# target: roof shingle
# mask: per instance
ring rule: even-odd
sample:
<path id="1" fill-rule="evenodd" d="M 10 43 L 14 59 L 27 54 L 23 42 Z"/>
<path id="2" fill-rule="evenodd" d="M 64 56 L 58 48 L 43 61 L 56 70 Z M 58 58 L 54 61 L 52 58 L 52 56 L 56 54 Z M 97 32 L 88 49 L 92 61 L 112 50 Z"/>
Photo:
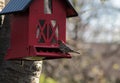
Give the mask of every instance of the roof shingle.
<path id="1" fill-rule="evenodd" d="M 16 12 L 25 10 L 29 5 L 30 4 L 32 0 L 10 0 L 10 1 L 0 13 L 1 14 L 7 14 Z"/>
<path id="2" fill-rule="evenodd" d="M 26 10 L 29 6 L 29 4 L 33 1 L 35 0 L 10 0 L 9 2 L 5 7 L 0 13 L 0 15 L 5 14 L 9 14 L 17 12 L 20 12 Z M 69 1 L 70 0 L 62 0 L 66 3 L 64 3 L 67 9 L 66 8 L 66 13 L 67 17 L 71 17 L 78 16 L 78 14 L 73 7 Z"/>

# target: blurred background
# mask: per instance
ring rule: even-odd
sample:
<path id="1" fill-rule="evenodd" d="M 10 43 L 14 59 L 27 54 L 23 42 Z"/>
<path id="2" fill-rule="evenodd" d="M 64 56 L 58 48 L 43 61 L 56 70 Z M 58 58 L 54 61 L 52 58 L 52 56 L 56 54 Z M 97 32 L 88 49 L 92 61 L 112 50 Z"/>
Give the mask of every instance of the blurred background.
<path id="1" fill-rule="evenodd" d="M 67 18 L 67 35 L 66 33 L 67 39 L 67 44 L 71 46 L 77 51 L 81 53 L 80 55 L 72 53 L 72 58 L 70 59 L 66 59 L 54 60 L 44 61 L 43 64 L 42 74 L 40 79 L 40 83 L 120 83 L 120 33 L 120 0 L 69 0 L 72 4 L 73 6 L 79 14 L 79 16 L 77 17 L 71 18 Z M 0 9 L 4 7 L 4 1 L 10 1 L 8 0 L 0 0 Z"/>
<path id="2" fill-rule="evenodd" d="M 73 6 L 79 14 L 79 16 L 77 17 L 71 18 L 67 18 L 67 44 L 68 44 L 81 53 L 80 55 L 76 54 L 71 54 L 73 58 L 69 59 L 54 60 L 44 61 L 43 63 L 43 67 L 42 74 L 40 80 L 42 81 L 39 83 L 120 83 L 120 22 L 120 0 L 69 0 L 72 4 Z"/>

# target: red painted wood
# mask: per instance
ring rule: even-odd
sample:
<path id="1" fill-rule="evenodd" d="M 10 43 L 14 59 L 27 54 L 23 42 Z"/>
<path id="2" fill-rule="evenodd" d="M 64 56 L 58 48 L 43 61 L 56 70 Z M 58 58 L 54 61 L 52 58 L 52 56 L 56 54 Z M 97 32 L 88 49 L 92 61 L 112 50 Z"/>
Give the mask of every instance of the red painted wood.
<path id="1" fill-rule="evenodd" d="M 11 45 L 10 49 L 9 49 L 6 57 L 5 58 L 6 60 L 11 59 L 21 59 L 30 56 L 36 56 L 45 57 L 45 59 L 67 58 L 71 58 L 72 57 L 68 54 L 64 54 L 59 50 L 59 46 L 57 42 L 57 40 L 61 40 L 65 42 L 66 42 L 66 7 L 64 6 L 64 2 L 61 0 L 51 0 L 53 1 L 52 3 L 53 7 L 52 14 L 45 14 L 44 11 L 44 0 L 33 0 L 32 4 L 30 4 L 30 6 L 28 10 L 22 13 L 22 12 L 18 14 L 13 14 L 11 20 L 11 29 L 12 27 L 11 36 Z M 53 21 L 57 22 L 56 23 L 56 25 L 52 26 L 54 25 L 50 22 Z M 40 20 L 44 20 L 44 21 L 43 25 L 41 25 L 40 21 L 43 22 L 43 21 Z M 36 39 L 36 33 L 39 32 L 38 36 Z M 57 29 L 58 31 L 58 37 L 57 34 Z M 53 42 L 54 41 L 56 42 Z M 40 51 L 37 51 L 38 50 Z"/>
<path id="2" fill-rule="evenodd" d="M 10 47 L 8 51 L 7 56 L 4 58 L 7 59 L 22 58 L 23 57 L 27 55 L 28 55 L 28 47 L 27 49 L 28 45 L 28 27 L 29 29 L 28 24 L 28 14 L 26 13 L 22 14 L 21 12 L 21 14 L 13 15 L 11 17 L 11 42 Z"/>

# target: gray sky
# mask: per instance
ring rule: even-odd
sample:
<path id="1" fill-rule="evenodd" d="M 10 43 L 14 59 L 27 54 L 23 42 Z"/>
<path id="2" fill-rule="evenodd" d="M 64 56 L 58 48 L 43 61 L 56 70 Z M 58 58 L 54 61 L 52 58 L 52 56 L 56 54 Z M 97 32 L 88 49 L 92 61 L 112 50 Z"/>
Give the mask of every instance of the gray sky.
<path id="1" fill-rule="evenodd" d="M 107 0 L 106 2 L 102 3 L 98 0 L 93 0 L 95 1 L 91 2 L 91 5 L 88 3 L 89 4 L 84 7 L 83 6 L 83 10 L 87 10 L 90 9 L 89 11 L 85 13 L 81 16 L 83 20 L 83 21 L 87 22 L 88 21 L 88 17 L 92 14 L 94 14 L 97 16 L 95 17 L 91 17 L 91 19 L 89 21 L 89 26 L 90 24 L 89 30 L 88 28 L 84 34 L 84 37 L 83 37 L 86 41 L 91 42 L 115 42 L 120 43 L 120 0 Z"/>

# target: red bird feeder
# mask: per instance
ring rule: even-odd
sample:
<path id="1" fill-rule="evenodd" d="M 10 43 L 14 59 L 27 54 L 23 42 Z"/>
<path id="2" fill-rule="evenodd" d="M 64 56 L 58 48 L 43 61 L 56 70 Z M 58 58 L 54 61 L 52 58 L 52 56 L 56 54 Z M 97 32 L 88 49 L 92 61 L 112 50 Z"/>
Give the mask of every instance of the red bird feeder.
<path id="1" fill-rule="evenodd" d="M 68 58 L 71 58 L 70 54 L 65 54 L 59 50 L 59 45 L 57 41 L 60 40 L 66 42 L 66 17 L 73 17 L 78 15 L 77 13 L 68 0 L 10 0 L 10 1 L 0 13 L 1 15 L 4 14 L 10 14 L 11 16 L 11 27 L 11 44 L 10 48 L 9 48 L 6 56 L 5 57 L 6 60 L 11 59 L 26 59 L 30 60 L 49 59 Z M 34 58 L 36 59 L 33 59 Z"/>

